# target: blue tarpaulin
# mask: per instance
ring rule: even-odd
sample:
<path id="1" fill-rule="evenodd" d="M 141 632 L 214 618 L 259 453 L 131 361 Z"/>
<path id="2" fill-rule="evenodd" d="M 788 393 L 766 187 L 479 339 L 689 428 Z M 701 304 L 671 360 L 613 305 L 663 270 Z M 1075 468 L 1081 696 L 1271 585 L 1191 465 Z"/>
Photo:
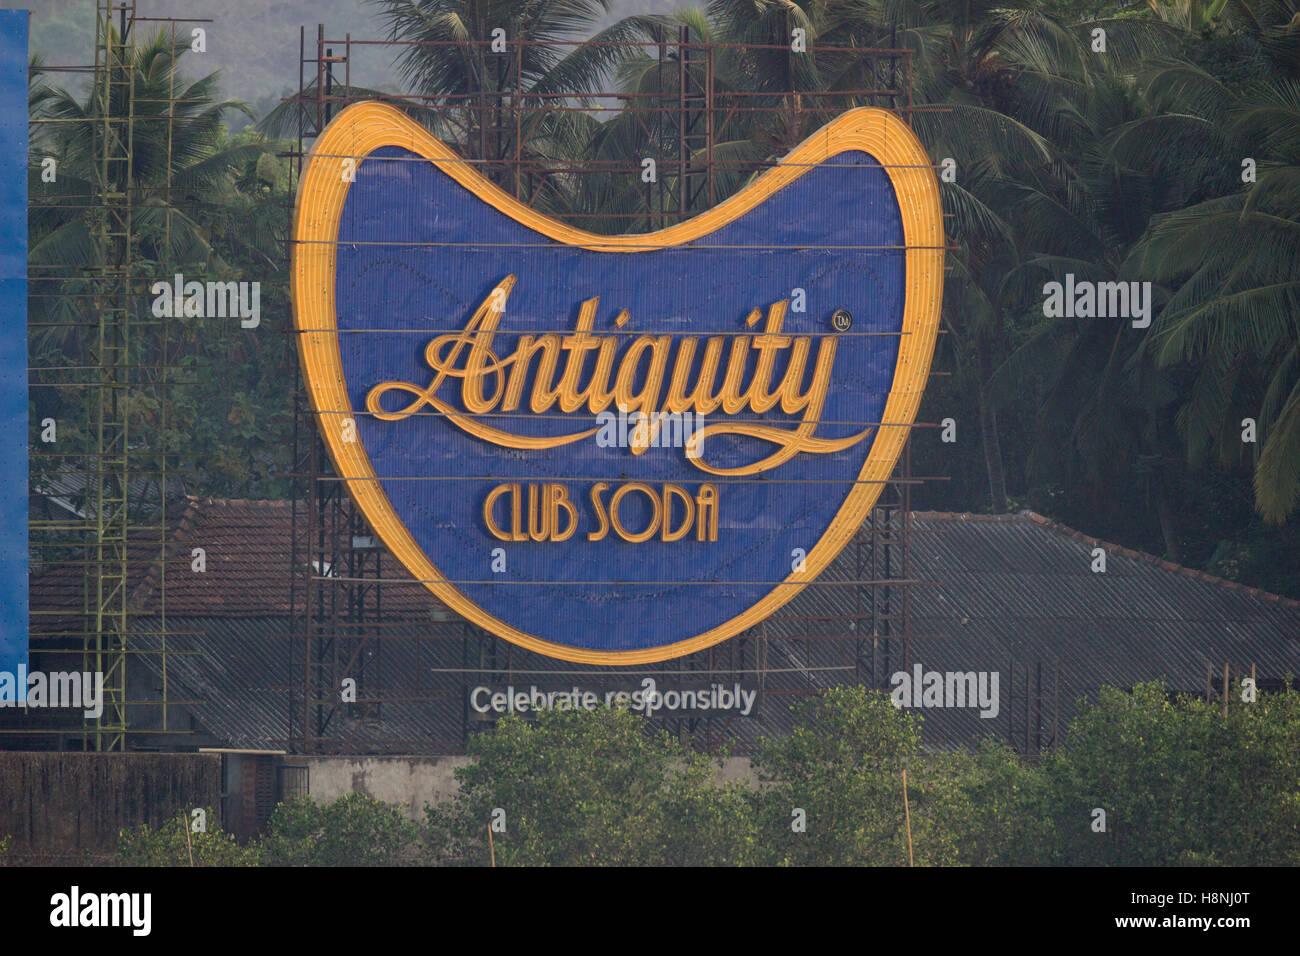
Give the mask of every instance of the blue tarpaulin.
<path id="1" fill-rule="evenodd" d="M 0 429 L 4 429 L 0 447 L 0 672 L 13 672 L 28 661 L 28 484 L 27 277 L 28 31 L 27 10 L 0 10 Z"/>

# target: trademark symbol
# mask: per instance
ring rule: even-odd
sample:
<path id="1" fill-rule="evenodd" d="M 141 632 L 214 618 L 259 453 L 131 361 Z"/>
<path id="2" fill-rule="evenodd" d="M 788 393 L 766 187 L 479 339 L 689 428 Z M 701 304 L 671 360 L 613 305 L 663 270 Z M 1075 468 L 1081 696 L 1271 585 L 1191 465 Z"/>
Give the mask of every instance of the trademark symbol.
<path id="1" fill-rule="evenodd" d="M 849 330 L 852 326 L 853 318 L 850 312 L 844 309 L 837 309 L 832 313 L 831 320 L 832 327 L 839 332 L 844 332 Z"/>

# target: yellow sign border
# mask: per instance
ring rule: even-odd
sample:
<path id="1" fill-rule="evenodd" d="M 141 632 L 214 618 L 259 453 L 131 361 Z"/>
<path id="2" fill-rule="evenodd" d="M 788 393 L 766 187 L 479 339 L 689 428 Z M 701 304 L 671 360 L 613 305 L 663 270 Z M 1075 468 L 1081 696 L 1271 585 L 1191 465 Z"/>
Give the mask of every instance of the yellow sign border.
<path id="1" fill-rule="evenodd" d="M 345 108 L 318 137 L 300 181 L 293 227 L 292 294 L 302 370 L 321 435 L 338 475 L 374 530 L 407 569 L 453 611 L 481 627 L 528 650 L 572 662 L 612 666 L 654 663 L 705 649 L 750 628 L 790 601 L 836 557 L 869 513 L 896 464 L 916 414 L 928 374 L 939 324 L 943 279 L 944 236 L 938 186 L 930 159 L 910 128 L 889 111 L 869 107 L 850 110 L 811 136 L 752 184 L 704 214 L 659 231 L 635 236 L 602 236 L 577 229 L 532 210 L 485 179 L 441 141 L 396 108 L 377 102 L 362 102 Z M 905 296 L 903 322 L 895 373 L 881 423 L 857 482 L 819 541 L 806 555 L 804 572 L 795 572 L 742 614 L 710 630 L 669 645 L 639 650 L 599 651 L 553 643 L 518 630 L 483 610 L 444 578 L 397 515 L 359 442 L 344 442 L 341 428 L 322 427 L 328 422 L 356 414 L 348 400 L 337 337 L 334 286 L 339 225 L 350 178 L 345 162 L 358 163 L 374 149 L 399 146 L 427 159 L 484 202 L 550 239 L 597 251 L 636 252 L 694 241 L 737 219 L 818 164 L 844 151 L 857 150 L 873 156 L 888 173 L 901 212 L 905 247 Z"/>

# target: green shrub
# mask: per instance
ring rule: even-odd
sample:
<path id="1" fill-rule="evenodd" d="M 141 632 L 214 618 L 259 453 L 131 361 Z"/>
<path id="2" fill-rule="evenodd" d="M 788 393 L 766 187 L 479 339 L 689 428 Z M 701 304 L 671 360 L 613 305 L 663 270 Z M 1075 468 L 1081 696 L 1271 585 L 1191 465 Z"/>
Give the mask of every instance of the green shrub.
<path id="1" fill-rule="evenodd" d="M 510 716 L 470 741 L 471 764 L 455 772 L 461 788 L 453 801 L 426 809 L 428 856 L 435 862 L 486 866 L 494 856 L 497 865 L 731 865 L 749 862 L 756 846 L 749 792 L 738 784 L 719 785 L 714 761 L 666 734 L 648 732 L 644 717 L 619 709 L 542 712 L 534 722 Z M 489 826 L 494 819 L 505 829 L 489 837 Z"/>
<path id="2" fill-rule="evenodd" d="M 1148 683 L 1128 693 L 1106 686 L 1095 703 L 1083 705 L 1069 729 L 1065 746 L 1049 756 L 1042 766 L 1047 778 L 1046 813 L 1058 833 L 1054 862 L 1092 865 L 1300 865 L 1300 770 L 1294 756 L 1300 752 L 1300 693 L 1261 694 L 1254 704 L 1230 698 L 1227 718 L 1220 704 L 1182 696 L 1171 700 L 1162 683 Z M 1095 808 L 1106 811 L 1106 832 L 1094 832 L 1091 825 Z"/>
<path id="3" fill-rule="evenodd" d="M 934 807 L 951 798 L 945 773 L 933 773 L 922 758 L 919 716 L 894 707 L 887 694 L 858 687 L 832 689 L 794 705 L 795 723 L 788 737 L 764 740 L 753 763 L 764 786 L 758 800 L 759 827 L 766 863 L 774 865 L 908 865 L 907 813 L 904 806 L 903 769 L 909 769 L 908 791 L 913 857 L 918 864 L 957 862 L 951 837 L 932 825 Z"/>
<path id="4" fill-rule="evenodd" d="M 279 804 L 270 818 L 267 835 L 258 845 L 264 865 L 283 866 L 385 866 L 408 865 L 416 860 L 420 839 L 419 826 L 404 818 L 398 808 L 360 793 L 352 793 L 323 806 L 306 797 Z"/>
<path id="5" fill-rule="evenodd" d="M 238 845 L 233 835 L 214 825 L 215 815 L 210 809 L 204 811 L 208 821 L 206 832 L 192 832 L 188 815 L 179 815 L 152 827 L 146 824 L 120 830 L 116 856 L 119 864 L 129 866 L 190 866 L 199 866 L 257 866 L 259 861 L 256 848 Z"/>

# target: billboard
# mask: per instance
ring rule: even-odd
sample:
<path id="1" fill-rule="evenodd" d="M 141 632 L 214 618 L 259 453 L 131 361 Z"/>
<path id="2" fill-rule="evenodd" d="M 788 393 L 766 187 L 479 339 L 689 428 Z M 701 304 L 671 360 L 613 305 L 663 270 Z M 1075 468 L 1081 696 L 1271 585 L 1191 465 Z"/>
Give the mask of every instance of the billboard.
<path id="1" fill-rule="evenodd" d="M 0 674 L 13 674 L 28 661 L 28 490 L 27 269 L 28 14 L 27 10 L 0 10 L 0 265 L 0 425 L 9 439 L 0 443 L 0 623 Z"/>
<path id="2" fill-rule="evenodd" d="M 827 125 L 734 196 L 699 216 L 656 232 L 612 237 L 586 232 L 530 208 L 489 182 L 424 128 L 391 106 L 367 101 L 343 110 L 317 139 L 300 183 L 294 227 L 293 297 L 304 378 L 332 464 L 377 534 L 409 571 L 452 610 L 509 641 L 556 658 L 595 664 L 644 664 L 703 649 L 757 624 L 813 581 L 857 531 L 898 460 L 928 375 L 940 312 L 944 242 L 937 181 L 925 151 L 905 124 L 887 110 L 855 109 Z"/>

